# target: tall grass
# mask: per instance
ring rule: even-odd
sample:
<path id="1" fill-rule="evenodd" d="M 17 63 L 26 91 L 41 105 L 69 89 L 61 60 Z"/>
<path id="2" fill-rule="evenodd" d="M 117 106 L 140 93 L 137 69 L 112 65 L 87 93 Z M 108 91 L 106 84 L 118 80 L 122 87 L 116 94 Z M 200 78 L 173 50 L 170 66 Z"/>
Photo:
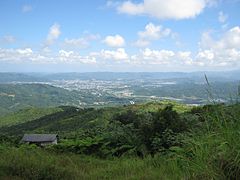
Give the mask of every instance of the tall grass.
<path id="1" fill-rule="evenodd" d="M 1 146 L 0 151 L 0 179 L 13 179 L 17 177 L 24 179 L 181 179 L 184 175 L 180 168 L 177 165 L 177 160 L 171 160 L 167 161 L 164 157 L 159 156 L 154 158 L 150 157 L 146 157 L 145 159 L 141 159 L 132 157 L 119 158 L 115 159 L 98 159 L 91 157 L 72 154 L 68 153 L 60 154 L 51 153 L 39 148 L 24 147 L 18 148 Z"/>
<path id="2" fill-rule="evenodd" d="M 185 141 L 184 146 L 182 152 L 184 152 L 181 157 L 181 161 L 185 164 L 185 170 L 188 174 L 191 179 L 240 179 L 240 139 L 239 141 L 240 129 L 240 105 L 226 106 L 219 106 L 214 106 L 213 110 L 205 113 L 205 117 L 204 117 L 207 122 L 204 127 L 199 130 L 192 132 L 190 136 L 185 137 Z"/>

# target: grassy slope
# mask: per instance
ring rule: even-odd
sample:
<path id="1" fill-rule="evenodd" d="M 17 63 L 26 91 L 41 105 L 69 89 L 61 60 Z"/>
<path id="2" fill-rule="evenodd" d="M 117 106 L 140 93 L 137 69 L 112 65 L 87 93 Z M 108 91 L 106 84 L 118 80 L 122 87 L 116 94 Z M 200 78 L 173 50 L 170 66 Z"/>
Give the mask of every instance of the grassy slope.
<path id="1" fill-rule="evenodd" d="M 19 177 L 26 179 L 179 179 L 184 176 L 184 173 L 179 170 L 181 169 L 176 169 L 176 162 L 164 161 L 164 158 L 154 159 L 150 157 L 144 159 L 134 158 L 102 159 L 98 159 L 88 156 L 69 154 L 60 154 L 50 153 L 40 149 L 26 147 L 18 148 L 5 148 L 0 146 L 0 159 L 2 160 L 0 163 L 0 178 L 11 179 Z"/>
<path id="2" fill-rule="evenodd" d="M 240 120 L 240 103 L 235 105 L 227 106 L 219 105 L 221 106 L 213 106 L 204 110 L 204 114 L 200 112 L 200 114 L 205 121 L 204 127 L 193 132 L 189 136 L 185 138 L 185 144 L 182 150 L 181 154 L 182 158 L 181 160 L 186 168 L 186 170 L 192 179 L 240 179 L 240 142 L 239 138 Z"/>
<path id="3" fill-rule="evenodd" d="M 33 121 L 27 121 L 24 123 L 5 128 L 0 128 L 1 132 L 8 134 L 16 135 L 20 135 L 20 136 L 26 132 L 56 132 L 61 135 L 63 134 L 80 131 L 83 129 L 90 129 L 98 126 L 102 127 L 106 125 L 111 119 L 114 115 L 121 112 L 125 112 L 129 110 L 140 112 L 155 112 L 159 110 L 164 108 L 168 103 L 174 104 L 174 109 L 181 113 L 186 111 L 190 109 L 191 107 L 185 105 L 167 101 L 161 102 L 152 102 L 144 104 L 116 107 L 111 107 L 99 109 L 94 109 L 92 108 L 84 110 L 72 107 L 65 107 L 65 111 L 58 112 L 41 117 Z"/>
<path id="4" fill-rule="evenodd" d="M 53 152 L 51 148 L 45 150 L 27 146 L 19 148 L 0 146 L 0 159 L 4 159 L 0 163 L 0 177 L 8 178 L 19 177 L 27 179 L 44 179 L 48 178 L 53 179 L 141 179 L 240 179 L 240 157 L 239 159 L 240 150 L 239 131 L 240 127 L 240 105 L 239 105 L 227 106 L 222 105 L 216 106 L 207 106 L 203 108 L 195 108 L 192 112 L 192 114 L 199 117 L 199 124 L 193 127 L 192 131 L 184 135 L 184 143 L 182 147 L 172 147 L 170 153 L 166 155 L 159 154 L 154 157 L 147 157 L 142 159 L 130 157 L 111 159 L 100 159 L 67 153 L 58 154 Z M 124 111 L 130 108 L 135 108 L 139 110 L 146 110 L 146 105 L 138 105 L 134 106 L 129 106 L 122 109 L 113 108 L 111 113 L 117 111 Z M 75 115 L 73 111 L 72 118 L 65 118 L 65 123 L 70 122 Z M 156 105 L 150 104 L 147 107 L 153 110 Z M 88 111 L 89 115 L 98 111 Z"/>
<path id="5" fill-rule="evenodd" d="M 7 126 L 11 126 L 27 122 L 35 120 L 40 118 L 41 117 L 57 112 L 62 111 L 62 109 L 60 108 L 26 108 L 28 109 L 23 109 L 17 112 L 14 112 L 2 117 L 0 117 L 0 127 Z"/>

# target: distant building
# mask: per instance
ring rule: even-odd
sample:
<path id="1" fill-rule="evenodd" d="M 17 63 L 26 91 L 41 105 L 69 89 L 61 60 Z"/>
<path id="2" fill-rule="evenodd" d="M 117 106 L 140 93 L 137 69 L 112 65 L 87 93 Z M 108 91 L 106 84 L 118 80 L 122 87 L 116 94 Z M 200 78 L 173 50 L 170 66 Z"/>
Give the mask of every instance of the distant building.
<path id="1" fill-rule="evenodd" d="M 57 144 L 58 139 L 58 135 L 56 134 L 24 134 L 24 135 L 21 141 L 22 143 L 35 144 L 40 146 L 44 146 L 53 144 Z"/>
<path id="2" fill-rule="evenodd" d="M 130 104 L 133 105 L 136 103 L 134 101 L 130 101 Z"/>

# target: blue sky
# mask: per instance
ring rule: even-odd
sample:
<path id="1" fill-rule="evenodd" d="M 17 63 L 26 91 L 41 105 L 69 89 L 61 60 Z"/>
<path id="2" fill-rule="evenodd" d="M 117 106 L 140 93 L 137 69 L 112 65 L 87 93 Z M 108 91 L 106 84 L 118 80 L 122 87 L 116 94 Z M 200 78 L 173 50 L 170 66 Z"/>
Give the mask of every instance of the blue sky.
<path id="1" fill-rule="evenodd" d="M 240 0 L 235 0 L 137 0 L 128 1 L 122 0 L 117 1 L 103 0 L 86 1 L 82 0 L 34 0 L 30 1 L 18 0 L 0 0 L 0 71 L 35 72 L 62 72 L 111 71 L 194 71 L 239 69 L 240 65 Z"/>

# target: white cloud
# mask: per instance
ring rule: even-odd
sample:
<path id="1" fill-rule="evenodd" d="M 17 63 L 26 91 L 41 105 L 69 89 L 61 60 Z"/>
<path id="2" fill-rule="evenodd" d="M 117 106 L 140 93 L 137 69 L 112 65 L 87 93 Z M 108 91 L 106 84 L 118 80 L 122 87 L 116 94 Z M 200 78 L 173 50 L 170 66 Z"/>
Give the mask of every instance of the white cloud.
<path id="1" fill-rule="evenodd" d="M 156 67 L 159 66 L 167 68 L 173 68 L 179 67 L 177 68 L 184 66 L 184 68 L 187 67 L 191 67 L 193 64 L 193 60 L 191 56 L 191 52 L 189 51 L 181 51 L 175 52 L 170 50 L 162 49 L 158 50 L 156 49 L 144 48 L 146 49 L 140 51 L 139 53 L 131 56 L 130 59 L 130 63 L 132 64 L 136 64 L 142 66 L 149 65 L 147 66 L 152 66 L 152 67 L 156 65 Z"/>
<path id="2" fill-rule="evenodd" d="M 109 46 L 112 47 L 123 47 L 125 45 L 125 41 L 123 37 L 119 35 L 114 35 L 116 36 L 107 36 L 104 40 L 103 42 Z"/>
<path id="3" fill-rule="evenodd" d="M 64 41 L 64 44 L 68 46 L 73 47 L 85 48 L 89 46 L 89 42 L 87 41 L 83 38 L 74 39 L 70 39 L 66 38 Z"/>
<path id="4" fill-rule="evenodd" d="M 84 64 L 96 64 L 101 66 L 108 65 L 128 65 L 133 67 L 136 65 L 141 68 L 150 67 L 154 68 L 161 67 L 174 70 L 188 69 L 190 70 L 195 69 L 200 70 L 208 69 L 215 70 L 218 68 L 235 68 L 240 67 L 240 27 L 236 26 L 228 30 L 219 38 L 219 34 L 215 37 L 209 32 L 203 33 L 201 41 L 199 43 L 199 50 L 195 53 L 188 51 L 177 51 L 166 49 L 149 49 L 151 48 L 140 49 L 138 53 L 128 54 L 124 48 L 118 48 L 115 50 L 105 50 L 105 49 L 95 52 L 90 52 L 86 55 L 80 55 L 77 51 L 62 49 L 56 54 L 50 51 L 39 51 L 41 52 L 34 51 L 30 48 L 8 49 L 0 49 L 0 61 L 4 61 L 14 63 L 44 63 L 50 64 L 55 63 L 73 64 L 77 63 Z"/>
<path id="5" fill-rule="evenodd" d="M 171 63 L 168 61 L 172 59 L 171 58 L 176 54 L 172 51 L 166 50 L 152 50 L 148 48 L 147 48 L 141 52 L 142 58 L 145 62 L 147 60 L 148 62 L 146 63 L 153 64 L 166 64 Z"/>
<path id="6" fill-rule="evenodd" d="M 22 12 L 25 13 L 32 11 L 32 9 L 33 9 L 31 5 L 26 5 L 28 4 L 22 6 Z"/>
<path id="7" fill-rule="evenodd" d="M 50 28 L 47 38 L 46 42 L 48 46 L 49 45 L 50 45 L 54 43 L 54 41 L 58 39 L 61 33 L 60 29 L 60 25 L 55 23 L 56 24 L 53 24 Z"/>
<path id="8" fill-rule="evenodd" d="M 124 2 L 117 8 L 118 12 L 133 15 L 147 15 L 153 17 L 155 17 L 161 19 L 184 19 L 193 18 L 200 14 L 207 6 L 212 4 L 217 1 L 209 0 L 182 0 L 184 1 L 176 0 L 144 0 L 143 2 L 139 3 L 135 3 L 131 1 L 126 1 Z"/>
<path id="9" fill-rule="evenodd" d="M 238 48 L 239 50 L 240 46 L 240 27 L 238 26 L 237 26 L 233 28 L 228 31 L 221 41 L 222 41 L 223 44 L 225 44 L 225 47 L 230 48 Z"/>
<path id="10" fill-rule="evenodd" d="M 45 64 L 53 64 L 62 63 L 69 64 L 73 63 L 88 64 L 93 64 L 97 63 L 95 57 L 89 56 L 82 56 L 77 53 L 70 51 L 61 50 L 56 54 L 52 54 L 48 53 L 46 54 L 43 52 L 34 52 L 31 48 L 19 49 L 1 49 L 0 47 L 0 61 L 3 61 L 11 63 L 26 63 Z"/>
<path id="11" fill-rule="evenodd" d="M 221 10 L 218 15 L 218 21 L 221 23 L 225 23 L 228 18 L 228 15 L 223 13 Z"/>
<path id="12" fill-rule="evenodd" d="M 179 67 L 183 66 L 185 68 L 194 68 L 207 69 L 216 70 L 217 68 L 221 68 L 225 67 L 234 68 L 240 67 L 240 27 L 237 26 L 230 29 L 223 33 L 221 37 L 217 39 L 212 37 L 211 32 L 207 32 L 203 33 L 201 41 L 199 44 L 199 48 L 198 52 L 194 53 L 187 51 L 174 51 L 162 49 L 159 50 L 155 49 L 146 48 L 142 50 L 137 54 L 129 55 L 129 62 L 133 64 L 144 65 L 166 65 L 166 67 Z"/>
<path id="13" fill-rule="evenodd" d="M 200 48 L 211 49 L 221 50 L 234 48 L 239 49 L 240 47 L 240 27 L 238 26 L 237 26 L 230 29 L 224 34 L 223 35 L 220 39 L 216 40 L 214 40 L 211 36 L 211 32 L 207 32 L 203 33 L 200 44 Z"/>
<path id="14" fill-rule="evenodd" d="M 118 7 L 118 11 L 121 13 L 126 13 L 132 15 L 137 15 L 145 13 L 145 8 L 143 3 L 136 4 L 131 2 L 132 1 L 127 1 L 125 2 Z"/>
<path id="15" fill-rule="evenodd" d="M 130 55 L 126 53 L 125 49 L 121 48 L 119 48 L 115 51 L 107 50 L 102 50 L 99 52 L 95 52 L 90 54 L 91 57 L 95 57 L 98 61 L 100 63 L 106 63 L 110 64 L 115 62 L 124 64 L 125 63 L 129 64 L 130 65 L 136 65 L 144 67 L 145 65 L 152 66 L 157 65 L 161 66 L 165 66 L 165 65 L 169 67 L 173 66 L 192 65 L 192 63 L 191 52 L 187 51 L 182 51 L 176 52 L 169 50 L 162 49 L 158 50 L 154 49 L 146 48 L 144 50 L 140 50 L 137 54 L 134 54 Z M 103 60 L 108 60 L 106 61 L 101 61 Z"/>
<path id="16" fill-rule="evenodd" d="M 38 54 L 33 52 L 31 48 L 19 49 L 1 49 L 0 47 L 0 61 L 4 61 L 14 63 L 32 62 L 37 61 L 42 59 L 42 56 Z"/>
<path id="17" fill-rule="evenodd" d="M 58 57 L 61 62 L 68 63 L 75 63 L 92 64 L 96 64 L 96 60 L 95 57 L 89 56 L 82 56 L 75 52 L 71 51 L 60 50 L 59 52 L 59 56 Z"/>
<path id="18" fill-rule="evenodd" d="M 87 34 L 82 37 L 78 38 L 71 38 L 73 39 L 66 38 L 64 41 L 64 45 L 69 48 L 85 48 L 89 47 L 91 41 L 97 40 L 100 39 L 100 35 L 96 34 Z"/>
<path id="19" fill-rule="evenodd" d="M 198 58 L 202 58 L 210 60 L 213 60 L 215 56 L 214 57 L 214 53 L 210 50 L 203 50 L 205 51 L 200 51 L 197 55 Z"/>
<path id="20" fill-rule="evenodd" d="M 191 56 L 192 53 L 189 51 L 179 51 L 177 54 L 176 59 L 178 59 L 184 64 L 188 65 L 192 65 L 193 64 L 193 60 Z"/>
<path id="21" fill-rule="evenodd" d="M 165 29 L 164 30 L 162 26 L 153 25 L 155 24 L 152 23 L 150 23 L 145 26 L 145 31 L 140 31 L 138 34 L 141 39 L 156 40 L 160 39 L 161 37 L 165 37 L 170 35 L 171 31 L 171 30 L 167 28 Z"/>
<path id="22" fill-rule="evenodd" d="M 124 48 L 118 48 L 118 49 L 113 51 L 109 50 L 102 50 L 99 52 L 97 52 L 91 53 L 91 56 L 96 57 L 100 59 L 109 60 L 121 61 L 125 61 L 129 60 L 129 57 L 127 53 L 126 53 Z"/>
<path id="23" fill-rule="evenodd" d="M 161 38 L 167 37 L 173 34 L 171 30 L 172 29 L 167 28 L 163 28 L 163 27 L 159 25 L 154 25 L 153 23 L 149 23 L 145 26 L 145 30 L 143 31 L 138 32 L 139 39 L 134 43 L 135 46 L 140 47 L 145 47 L 149 45 L 151 41 L 155 40 L 159 40 Z"/>
<path id="24" fill-rule="evenodd" d="M 240 30 L 239 26 L 237 26 L 230 29 L 223 34 L 222 37 L 216 40 L 212 37 L 210 32 L 207 32 L 203 33 L 202 38 L 200 44 L 200 49 L 196 57 L 197 64 L 198 63 L 208 66 L 208 65 L 215 66 L 235 66 L 240 64 Z"/>
<path id="25" fill-rule="evenodd" d="M 60 57 L 66 57 L 66 58 L 70 57 L 71 54 L 72 56 L 73 52 L 74 51 L 70 51 L 60 50 L 59 53 Z"/>
<path id="26" fill-rule="evenodd" d="M 31 48 L 27 48 L 25 49 L 17 49 L 16 51 L 20 54 L 25 55 L 29 55 L 33 54 L 33 52 Z"/>

